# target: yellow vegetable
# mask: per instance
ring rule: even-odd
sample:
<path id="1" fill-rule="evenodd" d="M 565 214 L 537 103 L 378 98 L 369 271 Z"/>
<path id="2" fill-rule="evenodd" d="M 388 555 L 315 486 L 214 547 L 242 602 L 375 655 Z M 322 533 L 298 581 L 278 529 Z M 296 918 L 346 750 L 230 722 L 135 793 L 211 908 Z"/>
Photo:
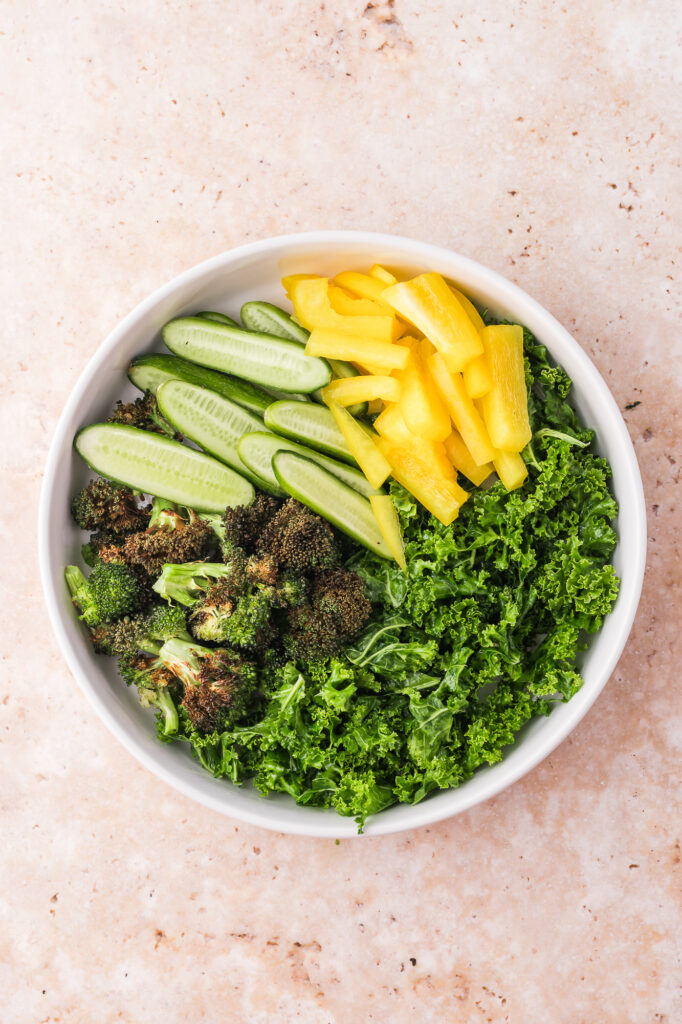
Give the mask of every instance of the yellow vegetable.
<path id="1" fill-rule="evenodd" d="M 306 280 L 318 279 L 320 275 L 306 274 L 295 274 L 282 277 L 281 282 L 283 287 L 288 296 L 290 297 L 292 288 L 297 281 Z"/>
<path id="2" fill-rule="evenodd" d="M 479 334 L 462 305 L 439 274 L 429 273 L 386 288 L 381 297 L 401 316 L 417 327 L 434 345 L 445 358 L 448 366 L 452 371 L 461 370 L 469 360 L 482 353 L 483 347 Z"/>
<path id="3" fill-rule="evenodd" d="M 432 471 L 426 463 L 408 447 L 393 444 L 381 437 L 377 443 L 390 463 L 393 477 L 436 517 L 445 525 L 452 523 L 457 516 L 461 506 L 469 495 L 453 481 L 440 476 Z"/>
<path id="4" fill-rule="evenodd" d="M 363 366 L 370 363 L 380 374 L 391 370 L 404 368 L 408 359 L 409 349 L 370 337 L 349 333 L 344 330 L 323 328 L 313 328 L 305 348 L 306 354 L 359 363 Z M 360 320 L 365 318 L 356 317 L 347 319 Z"/>
<path id="5" fill-rule="evenodd" d="M 399 446 L 408 448 L 424 462 L 428 465 L 434 474 L 456 481 L 456 473 L 443 444 L 425 439 L 417 436 L 408 430 L 398 405 L 393 404 L 388 406 L 377 418 L 373 424 L 378 434 L 388 441 Z"/>
<path id="6" fill-rule="evenodd" d="M 388 286 L 374 276 L 352 271 L 346 271 L 335 276 L 334 283 L 360 297 L 370 299 L 382 305 L 386 313 L 393 313 L 392 309 L 383 299 L 383 292 Z"/>
<path id="7" fill-rule="evenodd" d="M 401 390 L 398 406 L 407 427 L 414 435 L 435 441 L 443 441 L 451 431 L 450 417 L 428 374 L 420 352 L 420 342 L 415 341 L 410 349 L 406 366 L 400 376 Z"/>
<path id="8" fill-rule="evenodd" d="M 493 460 L 494 451 L 484 423 L 473 402 L 466 392 L 461 374 L 457 373 L 450 373 L 443 357 L 439 352 L 430 357 L 427 364 L 435 384 L 459 433 L 463 439 L 477 465 L 483 465 Z"/>
<path id="9" fill-rule="evenodd" d="M 491 441 L 496 448 L 519 453 L 531 439 L 532 434 L 529 421 L 523 355 L 523 329 L 517 325 L 496 325 L 485 327 L 481 333 L 492 380 L 491 390 L 481 398 L 481 408 Z"/>
<path id="10" fill-rule="evenodd" d="M 328 292 L 331 306 L 337 313 L 348 316 L 368 315 L 373 316 L 385 316 L 387 312 L 386 306 L 377 303 L 370 299 L 354 297 L 345 290 L 329 283 Z"/>
<path id="11" fill-rule="evenodd" d="M 451 465 L 477 486 L 483 483 L 494 471 L 494 466 L 490 463 L 479 466 L 475 463 L 461 436 L 454 430 L 444 442 L 444 447 Z"/>
<path id="12" fill-rule="evenodd" d="M 373 435 L 359 424 L 348 411 L 332 399 L 325 398 L 326 403 L 332 413 L 337 424 L 342 433 L 351 452 L 372 487 L 379 488 L 391 472 L 391 466 L 375 441 Z"/>
<path id="13" fill-rule="evenodd" d="M 317 328 L 327 328 L 348 333 L 361 338 L 372 338 L 388 343 L 392 342 L 398 329 L 396 317 L 387 315 L 377 316 L 348 316 L 340 314 L 332 308 L 329 297 L 327 277 L 299 278 L 290 285 L 289 293 L 297 319 L 309 330 Z"/>
<path id="14" fill-rule="evenodd" d="M 396 443 L 410 443 L 414 440 L 414 436 L 408 429 L 397 404 L 389 404 L 381 413 L 374 422 L 374 429 L 383 437 Z"/>
<path id="15" fill-rule="evenodd" d="M 407 571 L 403 539 L 398 516 L 392 500 L 389 495 L 370 495 L 369 499 L 376 520 L 382 535 L 392 555 L 402 570 Z"/>
<path id="16" fill-rule="evenodd" d="M 485 322 L 474 305 L 468 297 L 454 286 L 450 286 L 453 294 L 463 307 L 469 317 L 475 328 L 479 331 L 485 326 Z"/>
<path id="17" fill-rule="evenodd" d="M 380 413 L 384 406 L 383 400 L 379 399 L 373 399 L 368 402 L 368 407 L 367 411 L 370 416 L 376 415 Z M 367 374 L 373 376 L 380 376 L 373 374 Z"/>
<path id="18" fill-rule="evenodd" d="M 400 396 L 400 382 L 395 378 L 386 376 L 362 375 L 357 377 L 342 378 L 332 381 L 322 392 L 324 398 L 329 397 L 344 407 L 361 402 L 371 401 L 378 399 L 393 402 L 397 401 Z"/>
<path id="19" fill-rule="evenodd" d="M 387 285 L 391 285 L 397 283 L 398 279 L 389 271 L 381 265 L 376 264 L 372 266 L 369 272 L 370 276 L 374 277 Z"/>
<path id="20" fill-rule="evenodd" d="M 493 462 L 495 470 L 498 476 L 505 487 L 509 491 L 513 490 L 521 486 L 527 477 L 528 473 L 525 463 L 520 454 L 498 450 L 495 454 Z"/>
<path id="21" fill-rule="evenodd" d="M 492 383 L 492 379 L 485 355 L 481 355 L 471 360 L 464 368 L 462 372 L 465 388 L 470 398 L 474 399 L 479 398 L 486 394 L 491 389 Z"/>

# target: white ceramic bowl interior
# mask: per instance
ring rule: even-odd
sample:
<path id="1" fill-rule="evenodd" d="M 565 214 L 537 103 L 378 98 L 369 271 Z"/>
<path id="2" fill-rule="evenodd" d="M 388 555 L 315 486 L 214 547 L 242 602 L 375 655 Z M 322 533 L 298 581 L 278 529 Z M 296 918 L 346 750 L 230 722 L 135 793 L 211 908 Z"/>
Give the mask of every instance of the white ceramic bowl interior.
<path id="1" fill-rule="evenodd" d="M 93 475 L 72 450 L 72 440 L 77 428 L 106 416 L 117 398 L 134 392 L 125 375 L 130 358 L 144 351 L 161 350 L 160 329 L 167 320 L 207 308 L 237 315 L 244 300 L 260 299 L 286 305 L 279 281 L 284 274 L 314 272 L 329 275 L 350 267 L 365 268 L 377 261 L 407 274 L 428 270 L 438 271 L 458 284 L 474 301 L 498 315 L 526 325 L 549 350 L 574 381 L 573 399 L 585 424 L 596 430 L 597 446 L 613 467 L 613 488 L 620 506 L 614 566 L 622 582 L 617 604 L 582 660 L 583 688 L 568 704 L 558 706 L 549 717 L 531 722 L 500 764 L 483 768 L 460 789 L 439 793 L 417 805 L 397 805 L 368 820 L 364 835 L 383 834 L 428 824 L 463 811 L 503 790 L 546 757 L 570 732 L 587 711 L 607 681 L 626 642 L 636 610 L 644 572 L 646 540 L 645 508 L 641 479 L 630 439 L 614 399 L 593 364 L 564 328 L 532 298 L 498 274 L 462 256 L 434 246 L 394 236 L 359 232 L 319 232 L 274 238 L 234 249 L 192 268 L 155 292 L 122 321 L 96 352 L 72 392 L 57 427 L 46 468 L 39 515 L 40 566 L 49 611 L 60 645 L 76 680 L 107 727 L 139 761 L 177 789 L 215 810 L 257 825 L 284 832 L 331 837 L 354 837 L 356 824 L 329 811 L 296 805 L 285 795 L 263 799 L 250 786 L 239 787 L 211 777 L 192 759 L 186 744 L 160 744 L 156 738 L 151 712 L 141 709 L 134 694 L 117 676 L 114 660 L 95 656 L 64 589 L 63 566 L 79 560 L 83 536 L 70 520 L 70 498 Z"/>

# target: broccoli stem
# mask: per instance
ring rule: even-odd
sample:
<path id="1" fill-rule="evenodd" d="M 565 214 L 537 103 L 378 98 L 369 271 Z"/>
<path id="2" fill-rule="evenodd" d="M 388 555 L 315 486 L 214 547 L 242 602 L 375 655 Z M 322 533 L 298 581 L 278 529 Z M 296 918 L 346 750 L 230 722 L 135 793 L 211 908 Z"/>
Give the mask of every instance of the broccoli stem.
<path id="1" fill-rule="evenodd" d="M 73 603 L 81 613 L 79 617 L 90 627 L 100 623 L 100 615 L 85 578 L 81 570 L 77 566 L 71 565 L 66 567 L 64 575 L 66 583 L 69 589 Z"/>
<path id="2" fill-rule="evenodd" d="M 163 714 L 164 723 L 163 730 L 163 735 L 169 736 L 177 733 L 179 726 L 179 719 L 177 709 L 173 700 L 168 690 L 164 688 L 159 688 L 156 700 L 159 709 Z"/>

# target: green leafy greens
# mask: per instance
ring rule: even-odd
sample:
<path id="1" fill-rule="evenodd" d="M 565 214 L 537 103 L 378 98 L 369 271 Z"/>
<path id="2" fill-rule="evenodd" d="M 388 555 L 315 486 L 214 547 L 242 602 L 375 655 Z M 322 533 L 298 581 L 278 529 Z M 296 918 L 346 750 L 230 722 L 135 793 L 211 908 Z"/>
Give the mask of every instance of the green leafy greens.
<path id="1" fill-rule="evenodd" d="M 537 715 L 548 715 L 557 701 L 568 701 L 582 685 L 576 662 L 589 634 L 598 630 L 617 597 L 618 580 L 609 561 L 617 539 L 611 525 L 618 508 L 608 489 L 610 466 L 590 450 L 593 433 L 582 428 L 568 398 L 571 381 L 528 332 L 524 332 L 528 392 L 533 438 L 524 453 L 530 475 L 522 489 L 508 494 L 500 483 L 475 491 L 452 526 L 442 526 L 396 484 L 390 485 L 404 533 L 409 574 L 363 550 L 348 563 L 362 576 L 374 608 L 372 619 L 360 637 L 338 656 L 311 663 L 268 664 L 260 671 L 265 710 L 261 718 L 205 737 L 181 717 L 181 733 L 208 771 L 236 782 L 251 778 L 262 793 L 286 792 L 299 803 L 333 808 L 362 824 L 367 817 L 398 801 L 416 803 L 435 791 L 460 785 L 481 765 L 497 763 L 525 723 Z"/>

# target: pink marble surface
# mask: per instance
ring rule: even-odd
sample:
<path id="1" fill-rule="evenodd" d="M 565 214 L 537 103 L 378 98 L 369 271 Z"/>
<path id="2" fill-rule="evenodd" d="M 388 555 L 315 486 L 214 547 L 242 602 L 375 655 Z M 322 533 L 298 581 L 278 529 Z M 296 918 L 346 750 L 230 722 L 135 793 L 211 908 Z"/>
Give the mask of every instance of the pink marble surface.
<path id="1" fill-rule="evenodd" d="M 675 535 L 679 470 L 679 250 L 680 226 L 679 7 L 670 0 L 480 3 L 342 1 L 101 3 L 10 0 L 4 5 L 0 41 L 4 329 L 1 419 L 3 648 L 0 684 L 0 1022 L 244 1022 L 480 1024 L 671 1024 L 680 1020 L 680 873 L 679 555 Z M 61 659 L 43 609 L 35 553 L 36 507 L 46 453 L 59 412 L 83 365 L 117 320 L 160 283 L 199 260 L 246 240 L 283 232 L 327 227 L 374 228 L 446 244 L 508 274 L 569 326 L 603 372 L 624 412 L 643 467 L 650 527 L 649 567 L 636 627 L 612 680 L 586 719 L 550 759 L 512 789 L 455 820 L 401 836 L 339 843 L 269 834 L 196 807 L 139 767 L 96 720 Z"/>

